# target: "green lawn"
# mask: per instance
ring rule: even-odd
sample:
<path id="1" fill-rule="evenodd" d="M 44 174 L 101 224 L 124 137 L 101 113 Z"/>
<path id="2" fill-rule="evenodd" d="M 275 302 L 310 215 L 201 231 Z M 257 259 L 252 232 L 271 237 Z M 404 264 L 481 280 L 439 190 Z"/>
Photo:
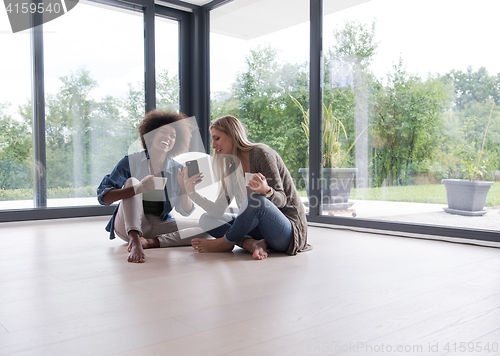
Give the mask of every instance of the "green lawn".
<path id="1" fill-rule="evenodd" d="M 446 191 L 443 184 L 434 184 L 430 185 L 396 186 L 377 188 L 352 189 L 350 199 L 366 200 L 380 200 L 391 201 L 408 202 L 431 203 L 446 204 Z M 487 197 L 486 206 L 490 207 L 495 206 L 500 206 L 500 182 L 496 182 L 490 189 Z M 299 191 L 299 195 L 303 197 L 307 196 L 305 190 Z"/>
<path id="2" fill-rule="evenodd" d="M 97 186 L 86 186 L 88 187 L 72 188 L 51 188 L 47 189 L 47 195 L 49 199 L 63 198 L 82 197 L 94 197 L 97 195 L 96 192 Z M 11 190 L 0 190 L 0 201 L 27 200 L 33 199 L 33 189 L 15 189 Z"/>
<path id="3" fill-rule="evenodd" d="M 446 191 L 443 184 L 434 184 L 431 185 L 397 186 L 378 188 L 352 189 L 350 198 L 360 200 L 380 200 L 391 201 L 408 202 L 431 203 L 446 204 Z M 79 189 L 67 188 L 48 189 L 48 197 L 52 199 L 55 198 L 78 197 L 87 197 L 96 196 L 96 187 L 84 187 Z M 33 193 L 32 189 L 21 189 L 17 190 L 0 190 L 0 201 L 19 200 L 26 200 L 33 199 Z M 500 206 L 500 182 L 496 182 L 490 189 L 487 197 L 486 206 L 490 207 L 495 206 Z M 306 197 L 307 195 L 305 190 L 299 190 L 300 197 Z"/>

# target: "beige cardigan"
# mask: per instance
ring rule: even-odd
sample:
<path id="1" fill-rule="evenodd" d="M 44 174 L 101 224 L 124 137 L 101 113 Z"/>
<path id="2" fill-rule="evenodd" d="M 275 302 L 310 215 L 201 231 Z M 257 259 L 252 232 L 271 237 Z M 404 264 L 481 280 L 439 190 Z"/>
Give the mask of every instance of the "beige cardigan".
<path id="1" fill-rule="evenodd" d="M 311 246 L 307 244 L 307 224 L 305 210 L 290 174 L 283 161 L 276 151 L 265 145 L 261 144 L 253 148 L 250 152 L 249 160 L 251 173 L 262 173 L 266 178 L 268 185 L 273 188 L 274 193 L 270 199 L 289 220 L 293 228 L 293 238 L 287 250 L 287 254 L 295 255 L 299 252 L 311 249 Z M 236 202 L 239 208 L 247 194 L 238 194 L 239 189 L 235 189 L 231 189 L 232 196 L 227 197 L 224 191 L 220 192 L 215 202 L 213 202 L 201 196 L 196 192 L 189 195 L 192 200 L 211 215 L 217 218 L 223 215 L 232 199 L 236 197 Z M 231 179 L 233 185 L 241 185 L 241 179 Z"/>

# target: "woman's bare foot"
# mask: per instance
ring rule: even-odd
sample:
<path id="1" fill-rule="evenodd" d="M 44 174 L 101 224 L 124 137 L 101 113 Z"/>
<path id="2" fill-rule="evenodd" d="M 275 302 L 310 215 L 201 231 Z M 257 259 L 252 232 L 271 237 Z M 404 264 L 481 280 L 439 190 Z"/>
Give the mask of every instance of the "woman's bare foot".
<path id="1" fill-rule="evenodd" d="M 268 247 L 266 242 L 264 239 L 258 240 L 257 240 L 250 238 L 246 238 L 248 239 L 244 239 L 241 246 L 245 249 L 251 253 L 253 258 L 258 260 L 262 260 L 267 258 L 268 257 L 268 253 L 266 251 Z"/>
<path id="2" fill-rule="evenodd" d="M 201 253 L 212 252 L 229 252 L 233 250 L 234 246 L 225 242 L 223 238 L 211 239 L 212 240 L 200 239 L 196 238 L 191 240 L 191 243 L 194 249 Z"/>
<path id="3" fill-rule="evenodd" d="M 128 257 L 128 262 L 139 263 L 144 263 L 145 261 L 145 256 L 143 248 L 141 243 L 133 240 L 131 239 L 128 246 L 128 250 L 130 253 Z"/>
<path id="4" fill-rule="evenodd" d="M 143 249 L 155 248 L 159 248 L 160 246 L 159 240 L 156 238 L 152 239 L 148 239 L 141 237 L 140 238 L 140 242 L 142 246 Z M 128 250 L 130 253 L 131 251 L 131 245 L 129 241 Z"/>
<path id="5" fill-rule="evenodd" d="M 127 248 L 130 253 L 128 257 L 128 262 L 137 263 L 144 263 L 145 261 L 145 256 L 143 247 L 138 233 L 134 231 L 130 231 L 129 234 L 130 239 L 129 241 L 128 248 Z"/>

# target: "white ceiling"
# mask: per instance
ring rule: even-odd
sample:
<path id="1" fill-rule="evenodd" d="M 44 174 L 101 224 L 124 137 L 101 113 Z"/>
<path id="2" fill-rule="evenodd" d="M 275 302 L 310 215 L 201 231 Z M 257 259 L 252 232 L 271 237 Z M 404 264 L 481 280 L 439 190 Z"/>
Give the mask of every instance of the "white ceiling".
<path id="1" fill-rule="evenodd" d="M 309 21 L 309 0 L 233 0 L 211 11 L 210 23 L 211 31 L 217 33 L 248 40 L 305 22 Z M 324 16 L 372 0 L 324 0 Z M 198 5 L 203 5 L 208 3 L 212 0 L 182 0 L 186 2 Z"/>
<path id="2" fill-rule="evenodd" d="M 184 2 L 192 4 L 201 6 L 211 2 L 211 0 L 181 0 Z"/>

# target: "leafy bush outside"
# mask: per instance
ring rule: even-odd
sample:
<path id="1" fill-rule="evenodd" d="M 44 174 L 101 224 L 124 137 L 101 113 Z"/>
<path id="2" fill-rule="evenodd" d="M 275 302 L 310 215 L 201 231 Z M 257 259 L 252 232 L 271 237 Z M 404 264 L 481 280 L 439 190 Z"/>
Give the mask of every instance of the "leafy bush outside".
<path id="1" fill-rule="evenodd" d="M 87 187 L 71 188 L 51 188 L 47 190 L 48 199 L 69 198 L 94 197 L 97 196 L 96 192 L 97 186 L 85 186 Z M 33 189 L 20 189 L 4 190 L 0 190 L 0 201 L 27 200 L 33 199 Z"/>
<path id="2" fill-rule="evenodd" d="M 466 71 L 452 70 L 442 75 L 419 77 L 409 73 L 401 60 L 388 71 L 386 80 L 376 77 L 369 69 L 379 44 L 375 39 L 375 26 L 351 22 L 335 31 L 336 43 L 325 51 L 323 101 L 327 108 L 332 108 L 332 114 L 342 122 L 347 133 L 339 143 L 346 152 L 358 137 L 360 129 L 356 127 L 357 115 L 363 119 L 363 135 L 345 161 L 345 167 L 355 167 L 358 161 L 367 163 L 363 178 L 372 188 L 353 192 L 355 198 L 401 201 L 447 203 L 444 187 L 438 184 L 442 178 L 464 178 L 464 155 L 485 150 L 481 157 L 487 172 L 500 170 L 500 74 L 489 74 L 484 66 L 475 71 L 470 66 Z M 10 104 L 0 102 L 0 200 L 32 199 L 32 175 L 46 173 L 49 198 L 96 196 L 94 188 L 128 150 L 137 137 L 136 127 L 144 113 L 144 83 L 129 84 L 129 92 L 125 98 L 106 97 L 93 100 L 91 93 L 99 85 L 88 70 L 81 68 L 60 78 L 62 86 L 56 94 L 46 94 L 46 172 L 32 164 L 31 101 L 18 108 L 19 118 L 3 112 Z M 309 63 L 289 63 L 278 58 L 278 49 L 268 45 L 250 49 L 243 72 L 239 73 L 229 91 L 213 93 L 211 103 L 211 119 L 229 114 L 239 117 L 246 125 L 253 141 L 267 144 L 279 153 L 300 190 L 304 185 L 299 169 L 308 166 L 308 139 L 302 129 L 303 115 L 292 97 L 307 111 L 309 107 Z M 178 102 L 178 78 L 165 71 L 158 78 L 158 107 L 165 107 Z M 357 79 L 341 83 L 332 75 L 339 65 L 349 67 Z M 487 206 L 498 205 L 498 187 L 489 192 Z M 357 149 L 367 156 L 362 160 L 355 157 Z M 356 114 L 356 106 L 367 108 L 361 115 Z M 491 180 L 493 175 L 489 172 L 483 179 Z M 483 136 L 489 125 L 488 136 Z"/>

